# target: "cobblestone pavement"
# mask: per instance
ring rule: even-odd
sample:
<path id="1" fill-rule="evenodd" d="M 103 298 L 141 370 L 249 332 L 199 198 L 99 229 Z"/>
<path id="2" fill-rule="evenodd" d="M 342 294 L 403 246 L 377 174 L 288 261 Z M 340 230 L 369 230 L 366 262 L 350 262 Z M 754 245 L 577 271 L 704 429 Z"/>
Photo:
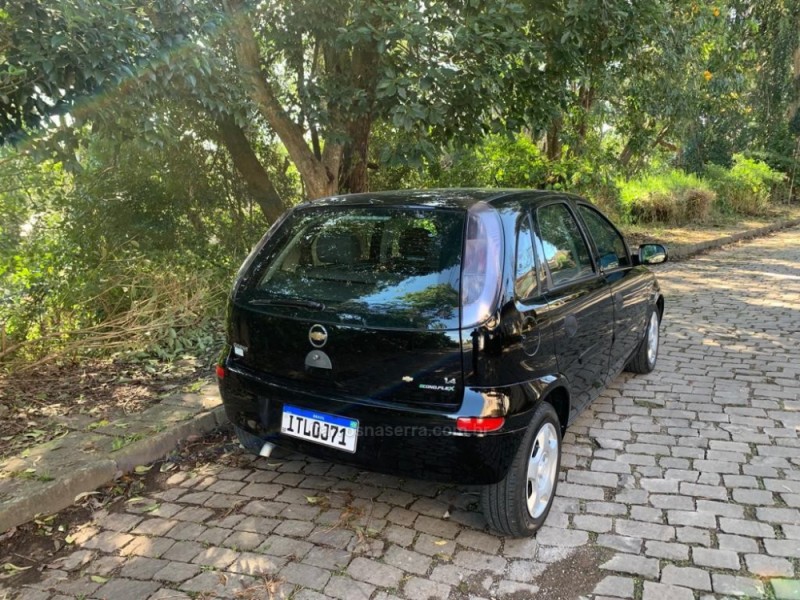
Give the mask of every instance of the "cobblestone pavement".
<path id="1" fill-rule="evenodd" d="M 796 229 L 658 269 L 668 300 L 659 366 L 650 376 L 622 376 L 573 425 L 566 436 L 558 496 L 546 525 L 533 540 L 502 539 L 485 531 L 475 490 L 376 475 L 297 456 L 253 460 L 238 468 L 210 464 L 171 476 L 168 488 L 120 513 L 100 513 L 75 535 L 75 551 L 45 572 L 45 580 L 20 591 L 23 598 L 85 597 L 110 599 L 291 596 L 300 599 L 512 597 L 571 598 L 582 596 L 679 600 L 730 596 L 800 598 L 800 277 L 800 229 Z"/>

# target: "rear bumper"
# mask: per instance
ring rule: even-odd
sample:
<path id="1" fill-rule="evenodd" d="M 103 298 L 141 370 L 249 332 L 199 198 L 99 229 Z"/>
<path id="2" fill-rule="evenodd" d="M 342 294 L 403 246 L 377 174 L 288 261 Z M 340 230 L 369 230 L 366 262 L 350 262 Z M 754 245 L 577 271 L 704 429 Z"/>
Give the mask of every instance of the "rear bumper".
<path id="1" fill-rule="evenodd" d="M 338 464 L 345 464 L 377 472 L 412 478 L 464 484 L 492 484 L 504 478 L 521 442 L 528 421 L 526 412 L 507 417 L 505 426 L 500 431 L 480 435 L 457 432 L 455 425 L 460 412 L 439 412 L 322 395 L 287 387 L 231 367 L 219 384 L 227 416 L 232 423 L 264 441 Z M 359 434 L 355 453 L 346 452 L 284 435 L 280 431 L 282 412 L 285 404 L 359 420 Z M 468 416 L 478 416 L 473 412 Z"/>

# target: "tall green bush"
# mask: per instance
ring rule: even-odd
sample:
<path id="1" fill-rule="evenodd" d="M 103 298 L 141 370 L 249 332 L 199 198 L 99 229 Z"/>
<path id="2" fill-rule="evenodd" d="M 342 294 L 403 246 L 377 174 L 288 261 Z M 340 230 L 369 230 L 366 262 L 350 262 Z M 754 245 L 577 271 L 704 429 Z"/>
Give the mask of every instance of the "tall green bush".
<path id="1" fill-rule="evenodd" d="M 657 222 L 671 224 L 681 224 L 702 222 L 708 218 L 712 210 L 716 195 L 707 182 L 696 176 L 674 168 L 663 173 L 647 175 L 620 183 L 620 194 L 623 208 L 627 217 L 634 223 L 650 223 Z"/>
<path id="2" fill-rule="evenodd" d="M 765 162 L 748 158 L 741 154 L 736 154 L 733 158 L 733 165 L 729 170 L 717 165 L 709 165 L 706 172 L 706 177 L 717 194 L 722 208 L 727 211 L 745 215 L 761 215 L 767 211 L 774 191 L 781 189 L 786 177 L 781 173 L 773 169 Z"/>

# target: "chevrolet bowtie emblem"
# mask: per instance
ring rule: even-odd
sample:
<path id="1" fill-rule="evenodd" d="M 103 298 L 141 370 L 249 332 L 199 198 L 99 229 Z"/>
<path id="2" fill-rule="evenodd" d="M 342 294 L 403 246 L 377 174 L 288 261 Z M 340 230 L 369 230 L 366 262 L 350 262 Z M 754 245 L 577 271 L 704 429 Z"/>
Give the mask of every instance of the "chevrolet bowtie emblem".
<path id="1" fill-rule="evenodd" d="M 315 324 L 310 328 L 308 336 L 311 345 L 317 348 L 322 348 L 326 343 L 328 339 L 328 334 L 327 330 L 323 326 L 319 324 Z"/>

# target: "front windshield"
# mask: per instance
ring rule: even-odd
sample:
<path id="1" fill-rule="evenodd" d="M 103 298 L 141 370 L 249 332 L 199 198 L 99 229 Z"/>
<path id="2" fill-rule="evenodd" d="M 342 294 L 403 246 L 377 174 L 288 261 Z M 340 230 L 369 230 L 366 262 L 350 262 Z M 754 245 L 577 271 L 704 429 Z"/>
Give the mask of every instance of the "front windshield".
<path id="1" fill-rule="evenodd" d="M 361 206 L 308 208 L 294 213 L 266 245 L 261 256 L 255 262 L 247 301 L 258 305 L 258 309 L 282 314 L 313 317 L 318 320 L 347 324 L 418 329 L 453 329 L 458 327 L 460 264 L 465 212 L 456 210 L 395 208 Z"/>

